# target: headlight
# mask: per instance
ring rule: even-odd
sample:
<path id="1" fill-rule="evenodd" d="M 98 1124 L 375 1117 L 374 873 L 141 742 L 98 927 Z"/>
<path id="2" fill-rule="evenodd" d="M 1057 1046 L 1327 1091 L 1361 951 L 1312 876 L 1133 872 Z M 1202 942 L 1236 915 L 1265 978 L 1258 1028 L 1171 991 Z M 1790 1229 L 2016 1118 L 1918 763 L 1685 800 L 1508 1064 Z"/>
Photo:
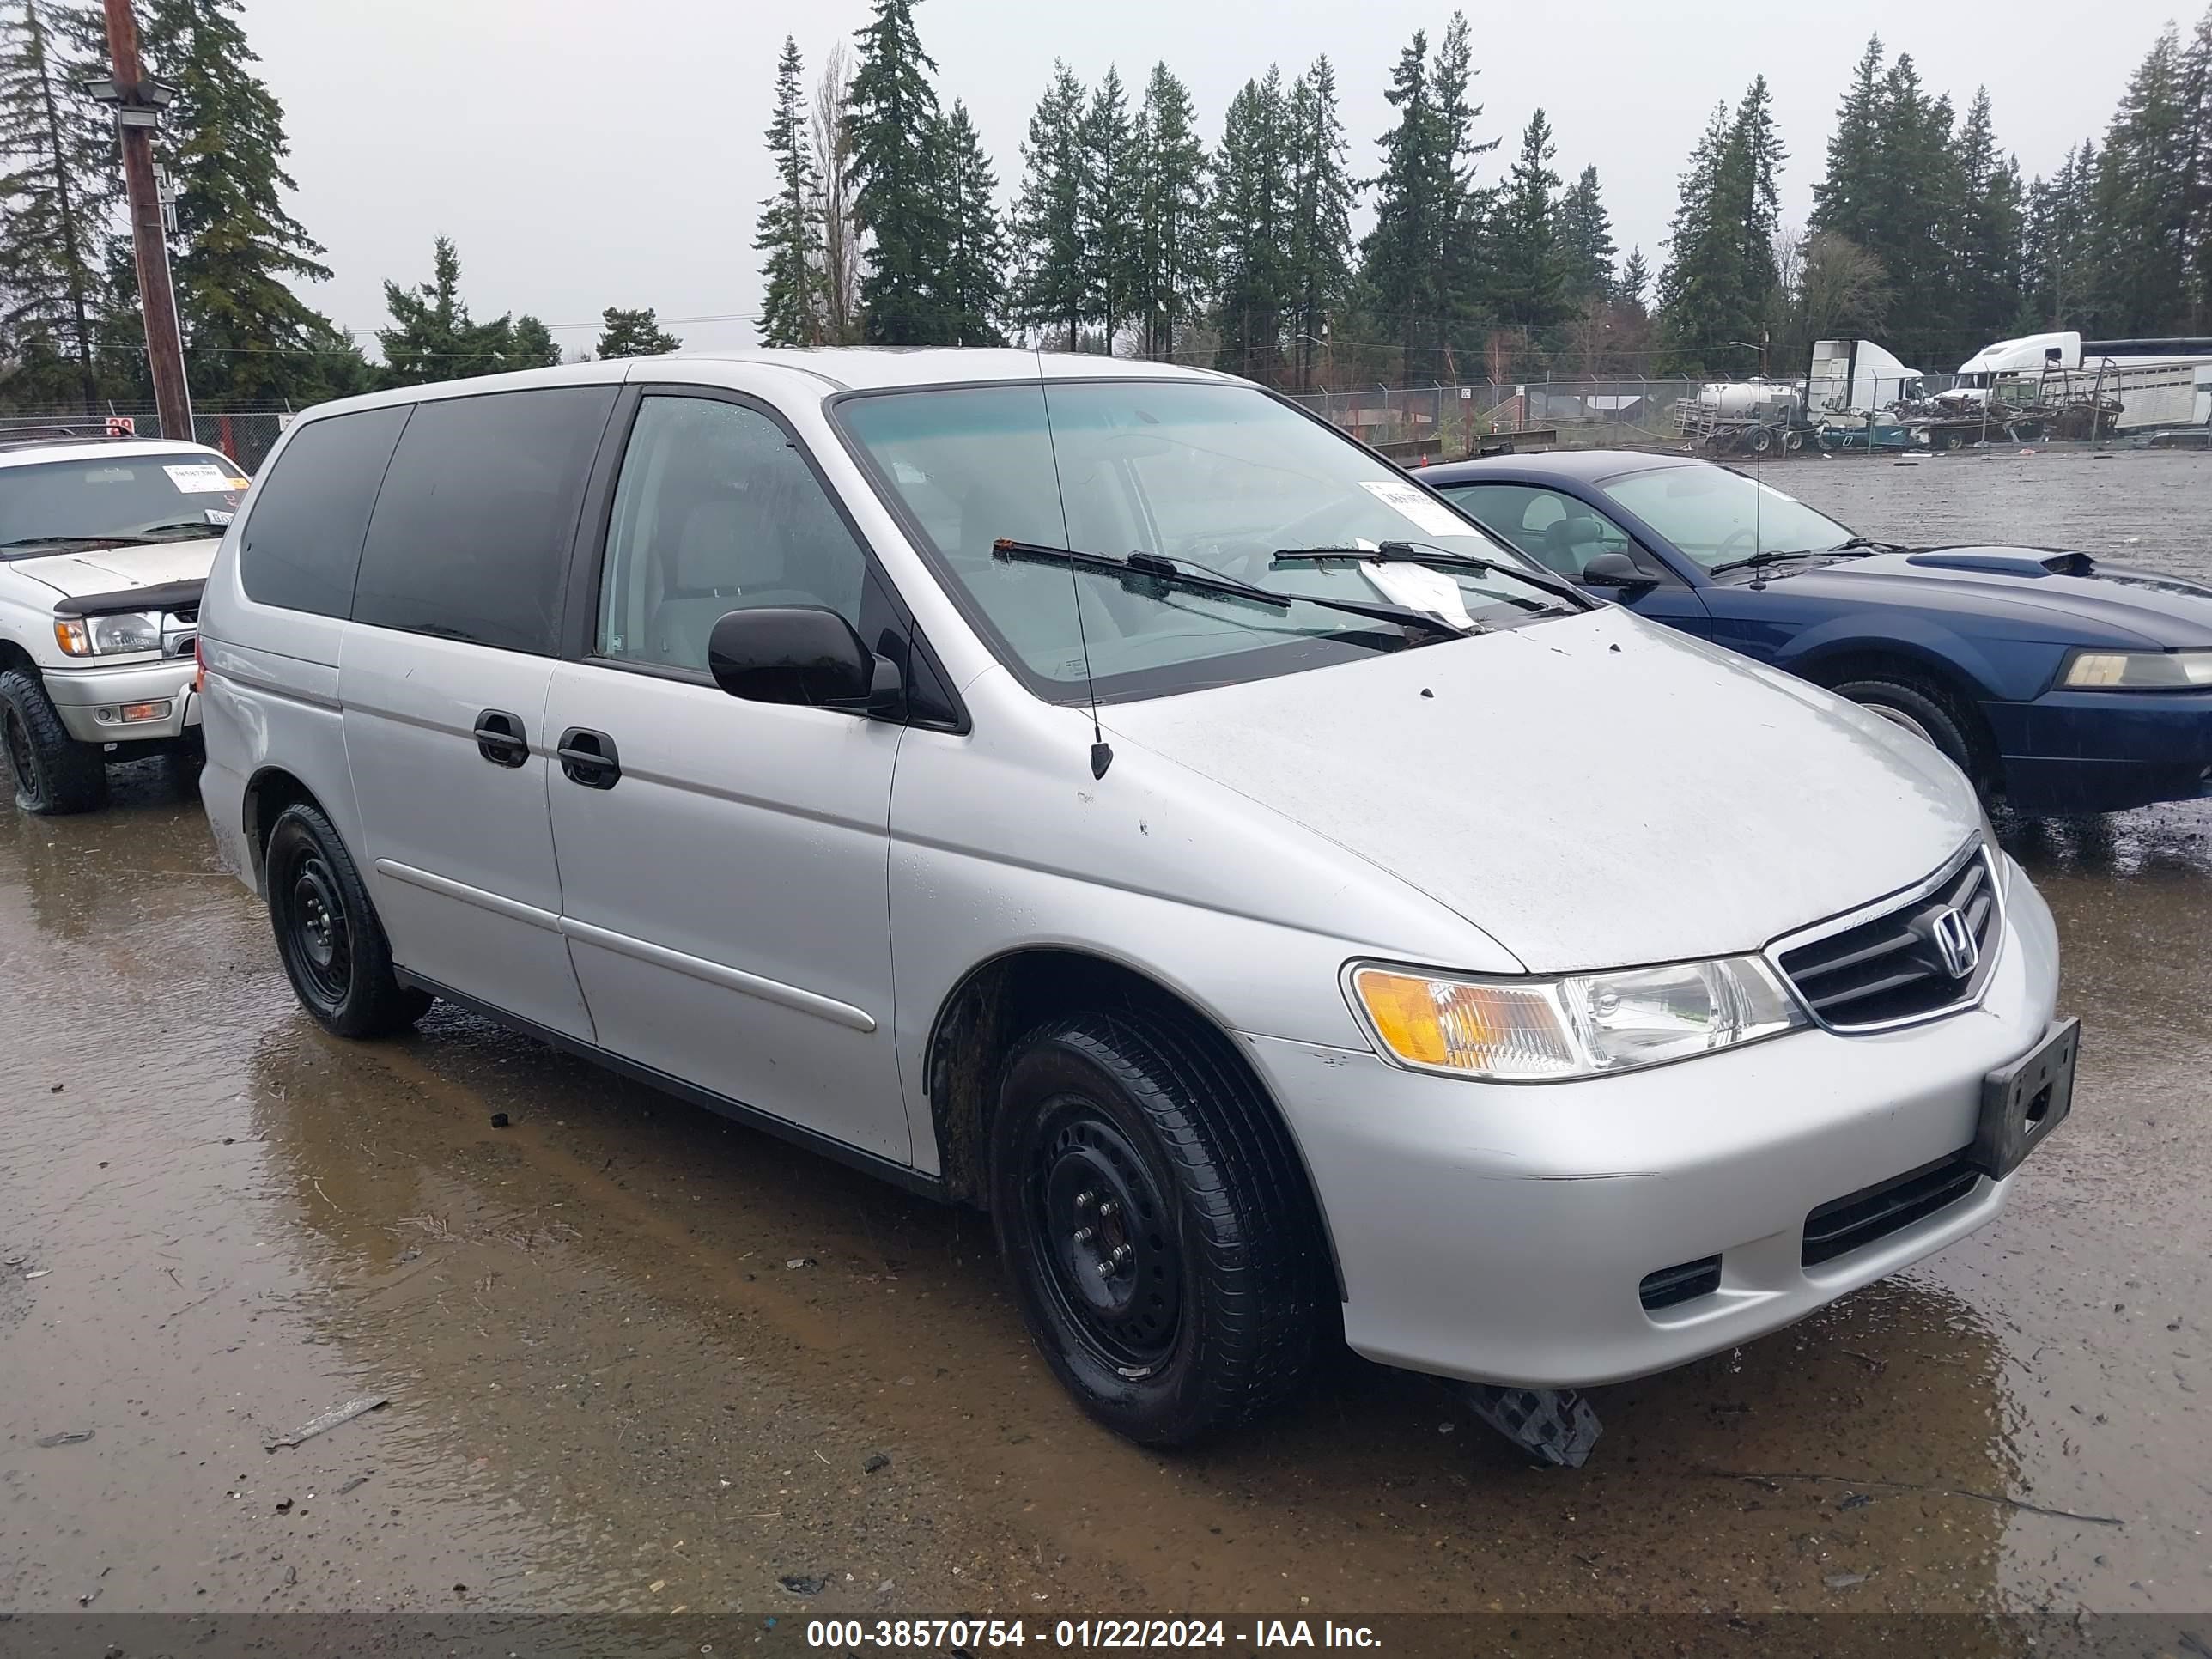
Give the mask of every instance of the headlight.
<path id="1" fill-rule="evenodd" d="M 121 613 L 83 618 L 59 618 L 54 624 L 56 639 L 62 651 L 72 656 L 142 653 L 159 649 L 162 641 L 160 617 L 144 613 Z"/>
<path id="2" fill-rule="evenodd" d="M 2075 652 L 2061 671 L 2058 684 L 2066 689 L 2152 690 L 2212 688 L 2212 649 L 2165 652 Z"/>
<path id="3" fill-rule="evenodd" d="M 1349 976 L 1355 1002 L 1389 1055 L 1412 1068 L 1504 1081 L 1541 1082 L 1594 1075 L 1672 1061 L 1803 1027 L 1808 1020 L 1763 958 L 1746 957 L 1547 979 L 1483 980 L 1420 975 L 1379 966 L 1358 965 Z"/>

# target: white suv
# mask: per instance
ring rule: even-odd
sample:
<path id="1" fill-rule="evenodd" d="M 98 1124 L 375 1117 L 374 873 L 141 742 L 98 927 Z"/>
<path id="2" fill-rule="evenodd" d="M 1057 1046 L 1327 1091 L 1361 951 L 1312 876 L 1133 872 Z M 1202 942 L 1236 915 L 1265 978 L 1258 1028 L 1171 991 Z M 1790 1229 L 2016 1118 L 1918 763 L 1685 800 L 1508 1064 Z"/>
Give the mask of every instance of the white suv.
<path id="1" fill-rule="evenodd" d="M 235 513 L 247 481 L 233 459 L 196 443 L 136 439 L 126 422 L 112 421 L 81 428 L 0 428 L 0 736 L 19 807 L 40 815 L 88 811 L 105 803 L 107 763 L 171 750 L 198 753 L 199 715 L 192 689 L 199 599 L 222 530 Z"/>

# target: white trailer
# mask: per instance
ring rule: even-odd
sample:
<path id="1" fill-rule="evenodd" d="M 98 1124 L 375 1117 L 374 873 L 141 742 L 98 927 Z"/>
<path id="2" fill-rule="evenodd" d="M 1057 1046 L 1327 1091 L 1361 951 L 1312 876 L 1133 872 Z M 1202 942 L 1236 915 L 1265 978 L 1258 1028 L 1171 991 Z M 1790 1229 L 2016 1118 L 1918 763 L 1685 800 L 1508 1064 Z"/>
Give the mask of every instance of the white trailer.
<path id="1" fill-rule="evenodd" d="M 1832 339 L 1814 342 L 1806 386 L 1806 407 L 1808 417 L 1818 424 L 1826 416 L 1863 416 L 1925 396 L 1923 372 L 1908 366 L 1887 350 L 1872 341 Z"/>

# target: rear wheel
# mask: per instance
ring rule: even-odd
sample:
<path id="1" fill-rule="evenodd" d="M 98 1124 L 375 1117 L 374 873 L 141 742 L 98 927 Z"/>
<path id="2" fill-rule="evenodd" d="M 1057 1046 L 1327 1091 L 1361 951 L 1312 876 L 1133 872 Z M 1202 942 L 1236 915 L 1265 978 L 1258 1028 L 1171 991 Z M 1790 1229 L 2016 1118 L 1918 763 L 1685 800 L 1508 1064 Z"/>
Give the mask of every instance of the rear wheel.
<path id="1" fill-rule="evenodd" d="M 109 791 L 103 749 L 71 738 L 40 679 L 33 673 L 17 668 L 0 674 L 0 749 L 4 749 L 19 808 L 40 816 L 58 816 L 93 811 L 105 804 Z"/>
<path id="2" fill-rule="evenodd" d="M 1950 691 L 1931 681 L 1900 674 L 1894 678 L 1864 678 L 1841 683 L 1831 688 L 1838 694 L 1910 732 L 1938 750 L 1960 769 L 1980 792 L 1987 793 L 1991 786 L 1994 764 L 1975 716 Z"/>
<path id="3" fill-rule="evenodd" d="M 434 1001 L 427 994 L 398 984 L 387 941 L 356 866 L 332 826 L 319 810 L 304 803 L 285 810 L 270 833 L 264 860 L 264 877 L 271 921 L 283 963 L 301 1005 L 327 1030 L 340 1036 L 368 1038 L 410 1027 Z"/>
<path id="4" fill-rule="evenodd" d="M 1280 1403 L 1309 1374 L 1317 1348 L 1325 1285 L 1316 1222 L 1287 1138 L 1251 1080 L 1194 1024 L 1176 1018 L 1088 1013 L 1048 1021 L 1018 1042 L 1006 1066 L 991 1140 L 991 1200 L 999 1245 L 1026 1324 L 1060 1380 L 1092 1416 L 1130 1439 L 1160 1447 L 1190 1443 L 1243 1423 Z"/>

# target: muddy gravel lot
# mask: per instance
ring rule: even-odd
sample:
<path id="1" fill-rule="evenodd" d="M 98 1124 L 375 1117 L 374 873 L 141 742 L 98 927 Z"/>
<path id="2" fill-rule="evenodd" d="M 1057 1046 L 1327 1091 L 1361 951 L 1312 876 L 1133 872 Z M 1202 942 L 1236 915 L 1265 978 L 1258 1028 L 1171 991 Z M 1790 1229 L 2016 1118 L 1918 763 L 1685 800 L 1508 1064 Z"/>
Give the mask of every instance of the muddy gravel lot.
<path id="1" fill-rule="evenodd" d="M 217 867 L 191 788 L 157 762 L 125 772 L 112 810 L 78 820 L 0 820 L 0 1612 L 541 1611 L 780 1613 L 1219 1612 L 2202 1612 L 2212 1596 L 2212 802 L 2005 833 L 2056 911 L 2067 952 L 2063 1006 L 2086 1021 L 2086 1056 L 2073 1120 L 2023 1170 L 2002 1220 L 1922 1267 L 1751 1347 L 1596 1396 L 1607 1435 L 1579 1473 L 1528 1470 L 1425 1382 L 1346 1358 L 1291 1415 L 1201 1455 L 1162 1457 L 1109 1438 L 1066 1401 L 1020 1330 L 980 1218 L 913 1198 L 442 1007 L 407 1040 L 352 1046 L 326 1038 L 295 1007 L 255 902 Z M 1788 464 L 1773 480 L 1869 532 L 1916 541 L 2018 537 L 2212 575 L 2212 457 L 2046 455 Z M 336 1407 L 387 1401 L 292 1448 L 265 1449 Z"/>

